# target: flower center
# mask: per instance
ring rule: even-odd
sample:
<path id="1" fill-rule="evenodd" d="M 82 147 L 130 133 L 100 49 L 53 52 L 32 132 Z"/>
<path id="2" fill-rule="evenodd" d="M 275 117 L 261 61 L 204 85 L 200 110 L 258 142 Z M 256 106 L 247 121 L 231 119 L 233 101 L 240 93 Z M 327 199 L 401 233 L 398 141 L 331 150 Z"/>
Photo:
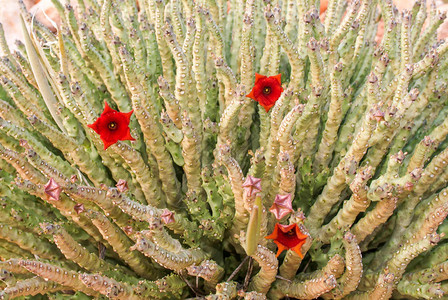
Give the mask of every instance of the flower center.
<path id="1" fill-rule="evenodd" d="M 295 230 L 291 230 L 285 233 L 288 237 L 291 237 L 295 235 Z"/>
<path id="2" fill-rule="evenodd" d="M 264 87 L 263 92 L 263 94 L 268 95 L 271 93 L 271 87 L 267 86 L 268 87 Z"/>
<path id="3" fill-rule="evenodd" d="M 111 130 L 116 130 L 117 128 L 117 123 L 115 122 L 111 122 L 108 124 L 108 128 Z"/>

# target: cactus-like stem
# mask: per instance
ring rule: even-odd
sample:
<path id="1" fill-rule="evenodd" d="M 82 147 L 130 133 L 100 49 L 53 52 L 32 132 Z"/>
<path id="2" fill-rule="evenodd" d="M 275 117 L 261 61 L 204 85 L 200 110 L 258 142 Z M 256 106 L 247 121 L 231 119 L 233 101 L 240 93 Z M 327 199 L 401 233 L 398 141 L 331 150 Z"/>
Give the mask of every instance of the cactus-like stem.
<path id="1" fill-rule="evenodd" d="M 102 183 L 110 185 L 112 182 L 108 178 L 104 166 L 97 160 L 90 160 L 90 156 L 81 146 L 76 143 L 76 141 L 66 136 L 55 128 L 34 116 L 29 118 L 30 122 L 35 128 L 41 132 L 59 148 L 68 153 L 68 157 L 71 158 L 72 163 L 77 164 L 81 170 L 85 172 L 94 183 L 98 185 Z"/>
<path id="2" fill-rule="evenodd" d="M 50 280 L 59 284 L 63 286 L 67 286 L 75 289 L 81 291 L 87 295 L 98 296 L 98 293 L 92 289 L 85 286 L 78 277 L 78 273 L 61 267 L 56 266 L 46 263 L 38 261 L 28 260 L 23 260 L 19 262 L 21 266 L 31 272 L 43 278 Z"/>
<path id="3" fill-rule="evenodd" d="M 228 106 L 231 101 L 236 90 L 236 78 L 229 66 L 227 65 L 221 57 L 219 57 L 215 60 L 215 64 L 217 72 L 217 78 L 224 83 L 225 89 L 224 96 L 226 101 L 225 102 L 225 106 Z"/>
<path id="4" fill-rule="evenodd" d="M 428 13 L 425 0 L 416 0 L 411 10 L 399 12 L 392 0 L 330 0 L 322 23 L 319 0 L 141 0 L 78 0 L 76 6 L 51 0 L 60 17 L 55 34 L 27 11 L 23 0 L 18 1 L 24 23 L 25 43 L 16 42 L 17 51 L 11 52 L 0 24 L 0 230 L 0 281 L 5 298 L 17 293 L 35 293 L 34 288 L 20 288 L 28 280 L 34 280 L 41 292 L 55 298 L 170 299 L 196 298 L 215 299 L 280 299 L 288 296 L 301 299 L 350 299 L 429 298 L 448 293 L 445 238 L 448 233 L 448 178 L 447 59 L 448 43 L 437 38 L 437 32 L 445 17 L 433 2 Z M 305 239 L 277 231 L 288 223 L 305 235 Z M 280 260 L 275 257 L 270 240 L 276 235 Z M 377 34 L 382 23 L 385 33 Z M 79 267 L 89 274 L 79 275 Z"/>
<path id="5" fill-rule="evenodd" d="M 157 276 L 152 271 L 152 265 L 138 252 L 128 250 L 133 244 L 132 240 L 126 236 L 126 234 L 109 220 L 104 214 L 91 210 L 87 212 L 87 214 L 102 235 L 104 239 L 108 241 L 114 250 L 136 273 L 145 278 L 149 279 L 153 279 Z"/>
<path id="6" fill-rule="evenodd" d="M 167 113 L 176 126 L 176 127 L 180 129 L 182 128 L 182 124 L 180 110 L 179 102 L 175 97 L 170 91 L 170 87 L 168 83 L 164 77 L 160 76 L 158 79 L 159 89 L 160 96 L 165 100 L 165 105 L 167 112 Z"/>
<path id="7" fill-rule="evenodd" d="M 238 116 L 238 114 L 243 106 L 245 102 L 243 97 L 245 97 L 244 87 L 239 86 L 235 94 L 236 97 L 233 100 L 226 108 L 221 116 L 220 123 L 220 129 L 218 137 L 222 144 L 229 140 L 232 140 L 233 136 L 233 130 L 235 129 Z"/>
<path id="8" fill-rule="evenodd" d="M 437 29 L 443 22 L 446 18 L 446 13 L 438 13 L 435 19 L 436 21 L 431 23 L 430 26 L 427 27 L 423 33 L 418 39 L 415 44 L 415 57 L 419 57 L 422 53 L 425 46 L 428 42 L 431 37 L 435 35 L 435 32 Z"/>
<path id="9" fill-rule="evenodd" d="M 284 278 L 289 279 L 293 279 L 300 265 L 303 260 L 296 252 L 292 251 L 287 251 L 285 258 L 282 264 L 279 269 L 279 274 Z M 310 238 L 308 238 L 305 243 L 301 248 L 301 252 L 304 256 L 310 248 L 312 244 L 313 240 Z"/>
<path id="10" fill-rule="evenodd" d="M 278 138 L 280 145 L 280 151 L 284 151 L 288 153 L 292 158 L 295 148 L 295 146 L 293 142 L 291 134 L 294 126 L 296 123 L 298 118 L 300 117 L 304 110 L 304 105 L 298 104 L 290 111 L 288 113 L 281 122 L 280 126 L 278 130 Z"/>
<path id="11" fill-rule="evenodd" d="M 186 285 L 184 281 L 177 275 L 171 274 L 155 281 L 150 281 L 142 280 L 137 283 L 139 284 L 133 286 L 134 293 L 145 299 L 151 298 L 158 299 L 162 299 L 165 297 L 174 297 L 178 298 L 182 294 L 182 290 Z"/>
<path id="12" fill-rule="evenodd" d="M 118 197 L 119 193 L 117 189 L 113 188 L 109 188 L 108 190 L 105 190 L 98 188 L 86 186 L 80 186 L 71 184 L 63 188 L 67 193 L 76 199 L 78 199 L 84 202 L 86 201 L 90 201 L 96 204 L 111 218 L 120 226 L 123 227 L 129 224 L 130 220 L 130 217 L 122 212 L 118 207 L 113 204 L 114 199 Z"/>
<path id="13" fill-rule="evenodd" d="M 296 184 L 295 175 L 295 170 L 293 165 L 288 154 L 284 152 L 280 152 L 279 154 L 280 180 L 279 185 L 278 194 L 282 195 L 291 194 L 293 198 L 294 196 Z"/>
<path id="14" fill-rule="evenodd" d="M 235 159 L 230 156 L 230 150 L 228 146 L 224 145 L 218 149 L 219 153 L 220 159 L 227 170 L 229 174 L 229 179 L 233 194 L 235 203 L 235 215 L 234 226 L 236 226 L 235 232 L 239 232 L 248 221 L 248 215 L 246 210 L 244 206 L 243 197 L 243 175 L 241 169 Z"/>
<path id="15" fill-rule="evenodd" d="M 311 231 L 316 230 L 320 224 L 322 224 L 324 217 L 329 211 L 331 207 L 336 201 L 345 186 L 345 177 L 344 170 L 347 159 L 343 159 L 335 168 L 333 175 L 329 178 L 328 182 L 323 191 L 311 208 L 307 219 L 305 223 L 309 227 Z M 349 148 L 345 156 L 347 158 L 351 158 L 355 161 L 359 161 L 366 151 L 370 137 L 376 124 L 375 120 L 372 115 L 367 114 L 352 144 Z"/>
<path id="16" fill-rule="evenodd" d="M 204 279 L 209 287 L 215 287 L 219 280 L 222 278 L 224 269 L 215 262 L 210 260 L 205 260 L 201 262 L 201 264 L 196 266 L 194 265 L 187 267 L 188 274 L 192 276 L 198 276 Z"/>
<path id="17" fill-rule="evenodd" d="M 393 273 L 395 277 L 395 286 L 402 277 L 409 262 L 409 257 L 413 258 L 419 254 L 431 248 L 435 245 L 440 241 L 440 236 L 437 234 L 429 234 L 420 240 L 412 244 L 407 244 L 403 245 L 387 263 L 386 269 Z"/>
<path id="18" fill-rule="evenodd" d="M 276 258 L 274 253 L 267 248 L 259 244 L 256 250 L 256 252 L 251 256 L 260 264 L 261 270 L 253 277 L 248 289 L 263 293 L 267 293 L 269 291 L 271 284 L 275 281 L 275 277 L 277 273 L 278 269 L 278 262 Z"/>
<path id="19" fill-rule="evenodd" d="M 122 299 L 124 298 L 134 300 L 143 299 L 135 294 L 134 291 L 130 285 L 126 283 L 117 281 L 111 278 L 97 274 L 88 274 L 84 273 L 79 275 L 79 280 L 89 289 L 95 290 L 101 294 L 106 296 L 111 299 Z"/>
<path id="20" fill-rule="evenodd" d="M 18 281 L 13 285 L 6 288 L 0 291 L 0 299 L 6 299 L 13 298 L 23 296 L 33 296 L 37 294 L 42 294 L 50 292 L 55 292 L 63 289 L 64 287 L 59 285 L 52 281 L 45 280 L 39 277 L 34 277 L 36 278 L 31 278 L 19 281 Z"/>
<path id="21" fill-rule="evenodd" d="M 149 257 L 151 257 L 158 263 L 166 268 L 177 271 L 180 271 L 194 264 L 199 264 L 206 259 L 206 255 L 202 250 L 198 249 L 184 249 L 177 253 L 170 252 L 161 248 L 157 245 L 150 241 L 140 236 L 137 240 L 136 244 L 129 249 L 133 250 L 137 250 Z"/>
<path id="22" fill-rule="evenodd" d="M 59 170 L 65 174 L 70 174 L 72 169 L 69 163 L 53 153 L 47 149 L 45 145 L 35 137 L 27 130 L 22 130 L 18 127 L 0 118 L 0 130 L 10 136 L 18 140 L 24 140 L 28 142 L 31 146 L 44 160 L 53 165 L 57 165 Z"/>
<path id="23" fill-rule="evenodd" d="M 20 247 L 33 253 L 41 257 L 48 259 L 59 259 L 61 256 L 60 252 L 57 251 L 52 244 L 45 240 L 40 239 L 33 234 L 28 232 L 25 232 L 14 227 L 2 224 L 0 224 L 0 237 L 12 243 L 16 244 Z"/>
<path id="24" fill-rule="evenodd" d="M 361 293 L 354 293 L 348 296 L 347 295 L 347 299 L 371 300 L 377 299 L 384 300 L 389 299 L 392 293 L 393 289 L 393 285 L 395 278 L 394 274 L 387 272 L 385 272 L 380 275 L 376 284 L 374 288 L 369 291 Z"/>
<path id="25" fill-rule="evenodd" d="M 27 119 L 25 118 L 23 113 L 19 110 L 10 105 L 7 101 L 0 100 L 0 115 L 3 119 L 8 120 L 13 120 L 13 123 L 18 126 L 23 127 L 29 127 L 29 123 Z"/>
<path id="26" fill-rule="evenodd" d="M 220 283 L 216 285 L 216 294 L 213 294 L 206 297 L 207 300 L 208 300 L 231 299 L 236 297 L 238 295 L 237 292 L 237 286 L 236 282 L 232 281 L 228 282 L 226 282 Z"/>
<path id="27" fill-rule="evenodd" d="M 22 267 L 20 263 L 20 259 L 10 259 L 8 260 L 7 260 L 0 262 L 0 268 L 16 274 L 26 274 L 29 272 L 24 268 Z"/>
<path id="28" fill-rule="evenodd" d="M 418 298 L 428 299 L 439 298 L 445 294 L 441 287 L 440 283 L 428 283 L 422 284 L 418 282 L 414 281 L 414 282 L 406 280 L 401 280 L 397 287 L 397 291 L 402 295 Z"/>
<path id="29" fill-rule="evenodd" d="M 372 176 L 371 171 L 372 173 L 372 168 L 365 168 L 356 174 L 355 178 L 350 185 L 350 187 L 353 193 L 349 200 L 345 202 L 342 208 L 329 224 L 325 225 L 321 229 L 322 234 L 320 238 L 324 242 L 328 240 L 331 236 L 335 234 L 337 230 L 347 227 L 354 223 L 358 213 L 363 212 L 369 207 L 370 203 L 367 194 L 366 185 L 368 181 Z"/>
<path id="30" fill-rule="evenodd" d="M 291 74 L 295 74 L 291 77 L 290 81 L 295 90 L 294 91 L 296 94 L 298 88 L 301 84 L 300 85 L 301 73 L 303 72 L 304 66 L 303 58 L 300 57 L 297 50 L 292 41 L 288 38 L 286 34 L 283 30 L 280 25 L 280 20 L 277 19 L 272 11 L 270 6 L 268 5 L 265 12 L 265 17 L 268 25 L 271 31 L 288 56 L 289 61 L 291 65 L 292 70 Z"/>
<path id="31" fill-rule="evenodd" d="M 340 299 L 344 297 L 354 291 L 355 291 L 360 281 L 363 272 L 363 268 L 361 251 L 359 247 L 355 236 L 349 232 L 345 232 L 343 239 L 343 243 L 346 252 L 345 257 L 346 270 L 342 276 L 338 281 L 338 286 L 327 294 L 323 295 L 323 298 Z"/>
<path id="32" fill-rule="evenodd" d="M 11 89 L 16 91 L 17 95 L 15 99 L 17 99 L 18 103 L 21 107 L 29 109 L 29 111 L 33 111 L 43 116 L 45 115 L 45 119 L 49 116 L 46 109 L 41 110 L 44 106 L 42 98 L 36 90 L 36 89 L 28 85 L 26 79 L 18 76 L 21 74 L 14 71 L 10 61 L 5 58 L 2 59 L 0 59 L 0 69 L 3 74 L 8 76 L 3 78 L 3 82 L 8 88 L 8 85 Z M 28 101 L 24 100 L 28 98 Z M 25 112 L 27 110 L 21 110 Z"/>
<path id="33" fill-rule="evenodd" d="M 429 268 L 423 269 L 415 272 L 404 274 L 403 280 L 411 282 L 413 281 L 415 282 L 417 281 L 421 283 L 440 282 L 448 278 L 448 263 L 446 261 L 435 265 Z"/>
<path id="34" fill-rule="evenodd" d="M 128 164 L 133 171 L 137 179 L 141 186 L 147 200 L 151 202 L 149 203 L 156 206 L 164 206 L 164 198 L 160 186 L 157 185 L 154 179 L 153 171 L 149 169 L 148 165 L 146 165 L 141 156 L 135 149 L 126 144 L 121 142 L 120 141 L 110 147 L 123 158 Z"/>
<path id="35" fill-rule="evenodd" d="M 97 230 L 90 221 L 86 217 L 75 214 L 75 207 L 76 203 L 72 201 L 67 197 L 65 195 L 61 195 L 59 201 L 53 201 L 48 199 L 50 197 L 44 193 L 44 189 L 41 184 L 36 185 L 31 182 L 27 180 L 23 180 L 17 179 L 15 182 L 17 186 L 31 194 L 35 195 L 43 199 L 47 199 L 49 203 L 61 212 L 61 214 L 72 220 L 87 232 L 97 241 L 103 241 L 103 239 Z"/>
<path id="36" fill-rule="evenodd" d="M 343 116 L 341 113 L 343 97 L 342 83 L 340 78 L 339 78 L 342 71 L 342 64 L 336 64 L 334 68 L 330 73 L 331 93 L 331 99 L 325 129 L 322 135 L 322 139 L 317 152 L 314 163 L 315 165 L 315 172 L 319 173 L 323 166 L 327 165 L 331 158 L 331 154 L 334 148 L 338 130 Z"/>
<path id="37" fill-rule="evenodd" d="M 351 231 L 357 238 L 360 242 L 364 240 L 368 235 L 372 233 L 375 228 L 386 221 L 392 214 L 396 206 L 397 198 L 387 198 L 377 203 L 373 210 L 369 211 L 364 217 L 357 222 Z"/>
<path id="38" fill-rule="evenodd" d="M 131 87 L 132 95 L 132 103 L 134 111 L 140 124 L 148 147 L 156 158 L 159 171 L 159 175 L 162 182 L 162 188 L 167 197 L 167 201 L 170 206 L 173 206 L 177 204 L 179 200 L 178 194 L 179 190 L 179 184 L 177 180 L 173 180 L 175 177 L 173 166 L 170 162 L 169 155 L 164 146 L 164 140 L 156 122 L 153 117 L 142 105 L 144 97 L 143 94 L 143 87 L 138 83 L 139 81 L 135 73 L 129 72 L 126 76 L 128 83 Z M 123 63 L 126 68 L 130 68 L 131 59 L 128 51 L 124 47 L 120 47 L 120 55 Z"/>
<path id="39" fill-rule="evenodd" d="M 314 299 L 336 287 L 336 279 L 334 275 L 327 275 L 325 274 L 318 277 L 303 281 L 294 281 L 290 283 L 285 281 L 278 281 L 270 293 L 272 299 L 281 299 L 284 295 L 302 299 Z"/>
<path id="40" fill-rule="evenodd" d="M 10 56 L 11 54 L 11 52 L 7 43 L 4 30 L 3 25 L 0 24 L 0 51 L 1 56 Z"/>
<path id="41" fill-rule="evenodd" d="M 41 226 L 45 234 L 52 234 L 54 242 L 64 255 L 68 259 L 76 263 L 80 266 L 90 271 L 95 272 L 105 271 L 112 268 L 112 266 L 109 266 L 105 261 L 101 260 L 98 256 L 94 254 L 89 252 L 86 248 L 82 246 L 61 226 L 48 223 L 42 223 Z"/>
<path id="42" fill-rule="evenodd" d="M 191 121 L 186 112 L 184 111 L 182 118 L 182 129 L 184 137 L 181 143 L 182 147 L 182 155 L 185 161 L 184 170 L 186 174 L 187 182 L 189 191 L 194 192 L 201 195 L 202 187 L 201 189 L 200 163 L 200 154 L 199 150 L 198 137 Z"/>
<path id="43" fill-rule="evenodd" d="M 16 152 L 4 147 L 0 143 L 0 157 L 4 160 L 12 165 L 16 169 L 18 173 L 21 177 L 34 182 L 41 183 L 46 183 L 46 178 L 27 161 L 24 157 L 20 155 Z"/>

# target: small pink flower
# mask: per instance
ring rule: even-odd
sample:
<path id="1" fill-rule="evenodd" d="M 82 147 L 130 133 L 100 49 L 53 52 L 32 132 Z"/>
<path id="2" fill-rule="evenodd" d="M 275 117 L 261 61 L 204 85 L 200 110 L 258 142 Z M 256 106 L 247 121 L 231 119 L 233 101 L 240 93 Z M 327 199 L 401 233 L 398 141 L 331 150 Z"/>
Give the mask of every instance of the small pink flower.
<path id="1" fill-rule="evenodd" d="M 244 183 L 243 182 L 243 187 L 247 193 L 250 198 L 253 194 L 255 194 L 261 191 L 261 179 L 259 178 L 254 177 L 250 175 L 248 175 Z"/>
<path id="2" fill-rule="evenodd" d="M 287 194 L 283 195 L 276 195 L 276 197 L 274 203 L 269 210 L 274 214 L 277 220 L 279 220 L 286 216 L 290 213 L 293 212 L 292 205 L 292 198 L 291 194 Z"/>
<path id="3" fill-rule="evenodd" d="M 133 229 L 131 226 L 126 226 L 123 228 L 125 233 L 129 235 L 133 233 L 134 230 Z"/>
<path id="4" fill-rule="evenodd" d="M 74 206 L 74 210 L 75 210 L 77 214 L 79 214 L 84 211 L 85 211 L 85 208 L 83 204 L 77 204 Z"/>
<path id="5" fill-rule="evenodd" d="M 117 189 L 122 193 L 127 192 L 125 191 L 129 190 L 128 185 L 126 180 L 120 179 L 119 179 L 118 183 L 116 185 Z"/>
<path id="6" fill-rule="evenodd" d="M 167 209 L 165 209 L 162 214 L 161 217 L 162 221 L 166 224 L 174 223 L 175 222 L 174 213 Z"/>
<path id="7" fill-rule="evenodd" d="M 60 201 L 60 195 L 62 191 L 62 189 L 53 178 L 51 178 L 44 187 L 44 190 L 46 194 L 50 197 L 50 200 Z"/>
<path id="8" fill-rule="evenodd" d="M 76 183 L 78 181 L 78 177 L 75 175 L 71 175 L 70 180 L 71 183 Z"/>

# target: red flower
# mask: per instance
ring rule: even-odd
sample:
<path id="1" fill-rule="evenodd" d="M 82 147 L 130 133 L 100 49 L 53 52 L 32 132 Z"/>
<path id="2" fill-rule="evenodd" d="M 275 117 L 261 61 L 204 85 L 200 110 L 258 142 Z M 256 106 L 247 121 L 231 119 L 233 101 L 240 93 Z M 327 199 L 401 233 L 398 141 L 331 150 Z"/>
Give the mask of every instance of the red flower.
<path id="1" fill-rule="evenodd" d="M 276 222 L 274 230 L 272 234 L 265 237 L 268 239 L 273 239 L 277 245 L 278 249 L 276 256 L 278 257 L 283 251 L 291 249 L 295 252 L 303 259 L 303 256 L 300 250 L 302 246 L 305 242 L 308 236 L 302 233 L 296 223 L 289 225 L 283 225 Z"/>
<path id="2" fill-rule="evenodd" d="M 269 77 L 255 73 L 255 83 L 253 88 L 251 92 L 246 96 L 260 103 L 264 107 L 267 113 L 273 106 L 278 99 L 283 91 L 281 84 L 281 74 L 273 76 L 269 76 Z"/>
<path id="3" fill-rule="evenodd" d="M 112 109 L 108 105 L 106 101 L 104 110 L 98 119 L 92 124 L 88 125 L 88 127 L 92 128 L 100 137 L 104 144 L 104 149 L 106 149 L 111 145 L 115 143 L 119 140 L 136 140 L 131 136 L 129 126 L 130 120 L 133 110 L 127 113 L 122 113 Z"/>

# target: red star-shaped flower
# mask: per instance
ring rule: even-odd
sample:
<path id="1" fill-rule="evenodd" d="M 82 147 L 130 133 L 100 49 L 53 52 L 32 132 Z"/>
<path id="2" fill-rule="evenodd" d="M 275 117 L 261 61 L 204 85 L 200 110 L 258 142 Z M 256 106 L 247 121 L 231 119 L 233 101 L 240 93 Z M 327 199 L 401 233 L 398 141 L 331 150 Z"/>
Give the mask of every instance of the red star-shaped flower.
<path id="1" fill-rule="evenodd" d="M 264 107 L 267 113 L 273 106 L 278 99 L 283 91 L 281 84 L 281 74 L 273 76 L 269 76 L 269 77 L 255 73 L 255 83 L 253 88 L 251 92 L 246 96 L 260 103 L 260 105 Z"/>
<path id="2" fill-rule="evenodd" d="M 283 225 L 276 222 L 274 230 L 272 234 L 266 237 L 266 239 L 273 239 L 277 245 L 278 249 L 276 256 L 278 257 L 283 251 L 291 249 L 295 252 L 303 259 L 303 256 L 301 252 L 301 247 L 305 242 L 308 236 L 302 233 L 296 223 L 289 225 Z"/>
<path id="3" fill-rule="evenodd" d="M 51 178 L 44 187 L 44 189 L 45 193 L 49 196 L 51 200 L 59 201 L 60 198 L 59 198 L 62 191 L 62 189 L 53 178 Z"/>
<path id="4" fill-rule="evenodd" d="M 279 220 L 286 216 L 290 213 L 293 212 L 292 205 L 292 198 L 291 194 L 280 195 L 278 194 L 275 199 L 274 203 L 269 210 L 271 212 L 275 215 L 276 219 Z"/>
<path id="5" fill-rule="evenodd" d="M 165 209 L 162 214 L 161 217 L 162 221 L 166 224 L 169 224 L 175 222 L 174 213 L 167 209 Z"/>
<path id="6" fill-rule="evenodd" d="M 111 145 L 115 143 L 119 140 L 136 140 L 131 136 L 129 126 L 130 120 L 133 110 L 127 113 L 122 113 L 112 109 L 108 105 L 106 101 L 104 110 L 100 116 L 93 124 L 89 124 L 88 127 L 92 128 L 100 137 L 104 144 L 104 149 L 106 149 Z"/>
<path id="7" fill-rule="evenodd" d="M 248 194 L 249 197 L 256 193 L 261 192 L 261 179 L 259 178 L 254 177 L 250 175 L 249 174 L 246 178 L 245 182 L 243 183 L 243 187 Z"/>

